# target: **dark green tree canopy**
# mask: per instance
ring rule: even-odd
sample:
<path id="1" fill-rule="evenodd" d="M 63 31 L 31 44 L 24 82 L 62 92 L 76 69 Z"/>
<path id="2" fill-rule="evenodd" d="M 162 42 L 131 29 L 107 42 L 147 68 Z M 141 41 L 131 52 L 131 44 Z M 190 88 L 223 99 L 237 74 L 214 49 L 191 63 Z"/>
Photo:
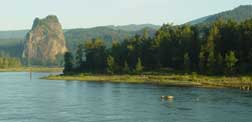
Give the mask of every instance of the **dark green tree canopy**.
<path id="1" fill-rule="evenodd" d="M 228 74 L 235 73 L 248 73 L 252 72 L 252 19 L 239 23 L 232 20 L 224 21 L 220 19 L 208 26 L 197 25 L 193 26 L 188 25 L 174 26 L 171 24 L 165 24 L 158 30 L 153 38 L 150 38 L 145 31 L 141 34 L 135 36 L 131 38 L 126 38 L 123 42 L 113 41 L 111 48 L 106 47 L 104 41 L 101 39 L 94 39 L 79 45 L 76 54 L 76 67 L 73 67 L 72 71 L 79 72 L 98 72 L 107 73 L 105 72 L 114 73 L 140 73 L 144 71 L 157 70 L 164 68 L 187 72 L 196 72 L 213 75 L 228 73 Z M 65 56 L 65 69 L 69 69 L 70 65 L 74 64 L 70 60 L 69 56 Z M 81 69 L 83 70 L 76 70 Z"/>

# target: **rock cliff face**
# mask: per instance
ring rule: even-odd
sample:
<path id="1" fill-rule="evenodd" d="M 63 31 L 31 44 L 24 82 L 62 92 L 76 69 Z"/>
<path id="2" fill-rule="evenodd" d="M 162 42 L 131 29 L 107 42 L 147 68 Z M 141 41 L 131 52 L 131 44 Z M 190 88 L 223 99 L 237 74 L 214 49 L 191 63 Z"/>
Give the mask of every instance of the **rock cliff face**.
<path id="1" fill-rule="evenodd" d="M 36 18 L 34 21 L 33 25 L 31 30 L 27 33 L 25 41 L 23 53 L 22 57 L 30 64 L 34 64 L 38 65 L 43 64 L 55 64 L 57 59 L 57 56 L 62 55 L 67 51 L 65 39 L 64 34 L 62 30 L 61 24 L 59 22 L 57 17 L 55 16 L 50 15 L 43 19 Z"/>

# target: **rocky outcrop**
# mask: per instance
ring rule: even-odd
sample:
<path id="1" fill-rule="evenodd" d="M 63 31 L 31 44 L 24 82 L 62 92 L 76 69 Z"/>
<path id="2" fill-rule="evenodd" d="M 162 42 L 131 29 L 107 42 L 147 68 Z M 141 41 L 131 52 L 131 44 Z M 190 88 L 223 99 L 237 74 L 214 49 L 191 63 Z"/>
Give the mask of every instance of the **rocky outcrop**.
<path id="1" fill-rule="evenodd" d="M 31 64 L 51 64 L 55 63 L 58 55 L 62 55 L 67 51 L 65 39 L 64 34 L 62 30 L 61 24 L 59 22 L 57 17 L 55 16 L 50 15 L 43 19 L 36 18 L 34 21 L 33 25 L 31 30 L 27 33 L 25 41 L 23 53 L 22 57 L 28 62 Z"/>

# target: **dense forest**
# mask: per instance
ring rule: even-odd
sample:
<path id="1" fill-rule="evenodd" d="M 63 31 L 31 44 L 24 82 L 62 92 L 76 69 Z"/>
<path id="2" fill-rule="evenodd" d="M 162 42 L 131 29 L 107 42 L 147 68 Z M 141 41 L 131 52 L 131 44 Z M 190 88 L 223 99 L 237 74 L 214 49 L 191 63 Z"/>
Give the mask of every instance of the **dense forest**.
<path id="1" fill-rule="evenodd" d="M 12 68 L 21 67 L 22 66 L 22 62 L 21 62 L 20 58 L 11 57 L 9 54 L 4 52 L 5 51 L 0 51 L 0 68 Z"/>
<path id="2" fill-rule="evenodd" d="M 219 19 L 209 26 L 189 26 L 191 25 L 174 26 L 170 24 L 165 24 L 158 30 L 153 38 L 150 38 L 146 32 L 142 36 L 136 35 L 130 39 L 126 39 L 122 42 L 114 41 L 111 48 L 106 48 L 104 41 L 100 39 L 94 39 L 79 45 L 75 53 L 67 52 L 64 57 L 65 65 L 64 73 L 88 72 L 99 73 L 140 73 L 144 71 L 149 71 L 158 70 L 166 68 L 173 69 L 174 71 L 195 72 L 212 75 L 221 74 L 233 74 L 250 73 L 252 70 L 252 19 L 240 23 L 230 20 L 226 21 Z"/>
<path id="3" fill-rule="evenodd" d="M 16 68 L 21 66 L 21 62 L 19 58 L 15 58 L 5 57 L 0 57 L 0 68 L 12 68 L 12 67 Z"/>
<path id="4" fill-rule="evenodd" d="M 245 21 L 252 17 L 251 11 L 252 9 L 252 5 L 243 5 L 231 10 L 222 12 L 197 19 L 184 25 L 174 26 L 170 24 L 163 25 L 162 29 L 158 26 L 149 24 L 137 25 L 113 26 L 103 26 L 91 28 L 69 29 L 64 30 L 64 35 L 66 39 L 67 48 L 72 52 L 75 58 L 77 48 L 80 43 L 83 48 L 83 60 L 85 60 L 86 50 L 84 50 L 85 40 L 88 43 L 97 40 L 101 41 L 105 47 L 105 57 L 111 56 L 115 61 L 118 68 L 125 64 L 124 58 L 131 58 L 127 62 L 132 71 L 139 57 L 145 70 L 152 70 L 155 68 L 159 69 L 161 68 L 168 67 L 174 69 L 183 70 L 184 57 L 189 57 L 190 61 L 190 71 L 199 71 L 203 67 L 199 67 L 200 60 L 199 57 L 200 53 L 207 60 L 201 63 L 207 64 L 209 50 L 203 48 L 209 40 L 211 34 L 214 35 L 214 28 L 217 28 L 217 38 L 221 38 L 221 40 L 214 43 L 214 54 L 211 54 L 225 60 L 225 56 L 228 50 L 232 52 L 238 60 L 236 63 L 234 70 L 241 73 L 244 72 L 248 72 L 249 68 L 245 68 L 249 65 L 248 60 L 250 59 L 244 57 L 250 54 L 247 54 L 237 48 L 241 48 L 241 45 L 246 45 L 244 41 L 248 40 L 245 33 L 242 29 L 246 28 Z M 21 30 L 17 31 L 0 31 L 0 51 L 11 57 L 21 58 L 24 45 L 24 37 L 29 30 Z M 62 57 L 59 57 L 59 62 L 58 60 L 54 63 L 43 61 L 45 63 L 38 63 L 37 65 L 49 66 L 54 65 L 62 66 Z M 146 39 L 144 39 L 143 30 L 147 31 L 147 30 L 143 28 L 148 28 L 148 32 Z M 120 53 L 122 54 L 114 54 L 115 47 Z M 176 56 L 171 56 L 174 54 L 168 51 L 177 51 Z M 232 43 L 238 44 L 235 49 L 232 47 Z M 222 63 L 221 69 L 224 70 L 226 65 Z M 223 18 L 222 23 L 220 20 L 216 22 L 217 18 Z M 230 33 L 235 33 L 234 35 L 226 36 Z M 242 47 L 242 49 L 247 51 L 249 53 L 249 50 Z M 137 46 L 140 42 L 144 46 Z M 227 22 L 230 18 L 234 21 Z M 187 38 L 185 33 L 189 33 Z M 138 53 L 133 55 L 132 53 L 136 52 Z M 230 31 L 228 28 L 234 29 Z M 158 28 L 160 32 L 156 32 Z M 150 57 L 154 55 L 154 59 Z M 209 72 L 208 70 L 203 72 Z M 137 55 L 137 59 L 135 55 Z M 23 60 L 23 64 L 25 64 Z M 235 27 L 228 27 L 233 26 Z M 220 43 L 222 44 L 215 44 Z"/>

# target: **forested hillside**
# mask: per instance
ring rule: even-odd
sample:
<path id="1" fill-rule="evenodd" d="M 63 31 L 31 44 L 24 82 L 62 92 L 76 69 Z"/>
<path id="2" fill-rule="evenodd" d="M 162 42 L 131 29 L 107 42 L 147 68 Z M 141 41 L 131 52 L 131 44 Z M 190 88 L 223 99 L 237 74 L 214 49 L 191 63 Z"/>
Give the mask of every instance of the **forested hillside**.
<path id="1" fill-rule="evenodd" d="M 240 30 L 244 25 L 246 19 L 247 24 L 248 20 L 252 17 L 252 5 L 243 5 L 231 10 L 212 15 L 207 16 L 190 22 L 185 25 L 172 26 L 171 28 L 165 27 L 165 25 L 160 29 L 160 27 L 156 25 L 147 24 L 137 25 L 113 26 L 105 26 L 90 28 L 68 29 L 64 30 L 64 33 L 66 40 L 67 47 L 70 51 L 75 53 L 78 46 L 80 44 L 82 45 L 87 42 L 94 39 L 103 40 L 102 43 L 104 43 L 105 47 L 112 47 L 112 42 L 116 42 L 120 45 L 126 45 L 131 48 L 133 44 L 128 45 L 129 40 L 138 40 L 136 39 L 131 39 L 137 36 L 142 37 L 144 32 L 146 32 L 148 36 L 146 38 L 157 40 L 160 30 L 166 29 L 170 31 L 168 35 L 170 36 L 175 33 L 182 33 L 183 28 L 188 26 L 193 32 L 193 34 L 199 34 L 196 36 L 194 36 L 195 40 L 200 37 L 200 47 L 195 47 L 193 52 L 197 52 L 194 50 L 200 50 L 202 46 L 202 43 L 206 43 L 208 36 L 208 31 L 210 31 L 213 25 L 216 25 L 216 21 L 220 22 L 220 21 L 226 24 L 235 23 L 234 26 L 238 26 L 235 31 L 239 30 L 239 32 L 230 35 L 230 43 L 223 45 L 217 48 L 225 48 L 225 46 L 231 44 L 231 39 L 236 38 L 236 41 L 243 41 L 238 43 L 243 43 L 246 38 L 240 37 L 233 37 L 240 33 Z M 25 35 L 29 30 L 21 30 L 19 31 L 0 31 L 0 50 L 1 54 L 12 57 L 21 57 L 22 53 Z M 172 46 L 162 47 L 157 51 L 164 50 L 171 50 L 172 54 L 179 55 L 183 55 L 175 51 L 180 50 L 179 46 L 182 42 L 179 38 L 180 41 L 177 45 L 174 41 Z M 176 62 L 175 66 L 178 66 L 183 69 L 181 64 L 179 65 L 179 62 L 183 62 L 181 58 L 176 57 L 163 62 L 172 61 L 168 64 L 171 65 Z M 194 63 L 198 61 L 196 56 L 190 56 L 193 54 L 188 54 L 192 59 Z M 180 35 L 176 35 L 169 40 L 176 40 Z M 140 43 L 144 45 L 144 46 L 151 45 L 149 41 L 146 41 L 149 43 Z M 197 42 L 187 41 L 188 46 Z M 199 68 L 197 64 L 193 64 L 193 69 Z M 235 58 L 240 58 L 240 52 L 236 52 L 234 53 L 239 56 Z M 225 31 L 231 31 L 227 29 L 221 33 L 223 34 L 228 33 Z M 162 65 L 162 60 L 158 61 L 158 65 Z M 224 58 L 226 54 L 222 53 L 222 58 Z M 150 53 L 158 53 L 153 50 L 154 52 L 146 52 Z M 174 28 L 176 28 L 176 32 L 173 32 Z M 222 34 L 220 38 L 225 38 Z M 167 52 L 164 54 L 169 54 L 171 52 Z M 153 61 L 152 57 L 149 61 Z M 218 29 L 223 29 L 223 26 Z M 156 34 L 157 28 L 159 30 Z M 136 64 L 133 63 L 131 67 Z M 233 21 L 227 21 L 231 19 Z M 249 27 L 249 24 L 245 26 Z M 152 63 L 153 66 L 156 63 Z M 155 47 L 150 47 L 153 49 Z M 187 55 L 183 54 L 184 55 L 187 57 Z M 165 45 L 165 43 L 161 45 Z M 144 67 L 146 68 L 150 66 Z"/>
<path id="2" fill-rule="evenodd" d="M 124 40 L 125 39 L 130 38 L 136 34 L 142 35 L 143 30 L 147 29 L 150 36 L 154 36 L 156 30 L 152 28 L 142 28 L 141 30 L 133 31 L 128 31 L 119 29 L 115 29 L 108 27 L 95 27 L 97 28 L 83 29 L 72 29 L 65 32 L 65 36 L 67 44 L 67 47 L 72 51 L 74 51 L 76 48 L 78 44 L 83 43 L 83 41 L 87 41 L 95 38 L 99 38 L 103 40 L 105 40 L 105 44 L 107 47 L 111 47 L 113 39 L 114 40 L 116 40 L 120 42 Z"/>
<path id="3" fill-rule="evenodd" d="M 197 72 L 211 75 L 230 74 L 237 73 L 235 74 L 252 73 L 252 19 L 250 19 L 240 23 L 233 20 L 224 21 L 219 19 L 209 26 L 192 26 L 188 25 L 178 26 L 174 26 L 170 24 L 166 24 L 161 27 L 153 38 L 149 37 L 147 31 L 141 36 L 137 35 L 122 42 L 123 43 L 113 42 L 112 48 L 106 49 L 105 43 L 102 39 L 91 40 L 79 45 L 76 53 L 66 53 L 65 58 L 65 73 L 78 72 L 91 72 L 98 73 L 96 72 L 117 73 L 141 73 L 142 71 L 157 70 L 165 68 L 169 68 L 185 72 Z"/>
<path id="4" fill-rule="evenodd" d="M 231 19 L 238 22 L 241 22 L 246 20 L 252 18 L 252 5 L 243 5 L 241 6 L 240 6 L 232 10 L 227 11 L 223 12 L 208 16 L 197 19 L 190 22 L 187 24 L 193 24 L 191 25 L 198 24 L 210 24 L 214 22 L 218 19 L 221 19 L 226 20 Z"/>
<path id="5" fill-rule="evenodd" d="M 7 56 L 14 57 L 20 57 L 22 53 L 23 46 L 22 41 L 23 43 L 23 39 L 21 38 L 17 38 L 1 39 L 0 37 L 0 52 L 5 55 Z"/>

